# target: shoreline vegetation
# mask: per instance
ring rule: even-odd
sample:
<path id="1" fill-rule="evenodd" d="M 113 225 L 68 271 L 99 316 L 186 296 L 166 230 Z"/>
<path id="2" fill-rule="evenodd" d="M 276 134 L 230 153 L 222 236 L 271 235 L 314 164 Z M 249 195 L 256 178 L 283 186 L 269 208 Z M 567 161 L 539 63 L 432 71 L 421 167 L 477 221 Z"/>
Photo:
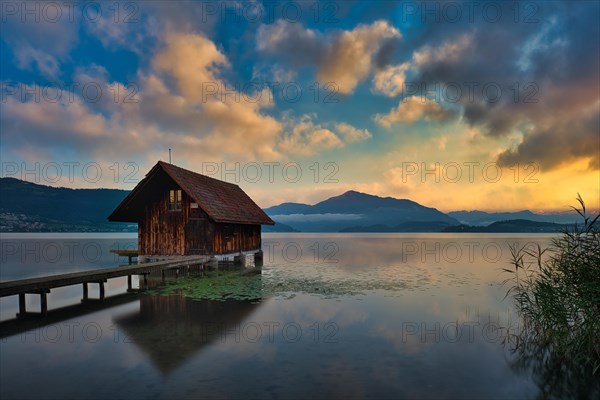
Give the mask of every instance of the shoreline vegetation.
<path id="1" fill-rule="evenodd" d="M 573 207 L 581 217 L 583 223 L 563 232 L 561 236 L 553 239 L 549 248 L 511 246 L 511 267 L 503 270 L 511 276 L 503 282 L 510 285 L 505 298 L 511 295 L 520 318 L 520 324 L 516 334 L 507 336 L 510 349 L 518 357 L 514 368 L 531 370 L 543 393 L 542 398 L 567 397 L 592 398 L 600 392 L 600 233 L 598 227 L 598 216 L 592 219 L 587 215 L 584 200 L 578 195 L 579 208 Z"/>

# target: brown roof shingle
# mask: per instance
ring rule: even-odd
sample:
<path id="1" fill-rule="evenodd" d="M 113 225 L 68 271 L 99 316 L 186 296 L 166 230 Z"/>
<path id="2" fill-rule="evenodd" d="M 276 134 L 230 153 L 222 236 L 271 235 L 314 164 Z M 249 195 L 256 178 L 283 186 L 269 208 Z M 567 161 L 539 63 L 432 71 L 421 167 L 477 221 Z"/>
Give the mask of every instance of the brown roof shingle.
<path id="1" fill-rule="evenodd" d="M 208 215 L 215 222 L 246 224 L 266 224 L 271 225 L 275 223 L 264 212 L 239 186 L 190 171 L 174 165 L 159 161 L 146 176 L 121 203 L 109 217 L 109 220 L 118 220 L 121 213 L 121 208 L 127 208 L 127 204 L 131 202 L 141 187 L 145 185 L 159 167 L 176 182 L 186 194 L 190 196 Z"/>

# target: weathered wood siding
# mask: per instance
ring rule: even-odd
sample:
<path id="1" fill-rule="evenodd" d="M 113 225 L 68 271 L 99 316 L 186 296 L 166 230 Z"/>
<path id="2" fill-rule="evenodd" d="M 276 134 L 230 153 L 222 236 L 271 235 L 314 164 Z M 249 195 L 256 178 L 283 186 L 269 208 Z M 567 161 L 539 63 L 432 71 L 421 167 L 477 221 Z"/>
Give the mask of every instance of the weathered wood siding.
<path id="1" fill-rule="evenodd" d="M 182 200 L 182 210 L 176 211 L 169 211 L 168 206 L 169 194 L 169 190 L 178 188 L 174 185 L 165 189 L 145 205 L 145 216 L 138 226 L 138 246 L 141 255 L 186 255 L 186 250 L 185 227 L 188 219 L 189 203 L 189 199 L 184 193 Z"/>
<path id="2" fill-rule="evenodd" d="M 208 216 L 201 208 L 191 208 L 191 203 L 184 202 L 184 210 L 187 206 L 188 216 L 185 229 L 186 243 L 186 254 L 191 255 L 213 254 L 212 239 L 214 228 L 214 223 L 210 221 Z"/>
<path id="3" fill-rule="evenodd" d="M 215 228 L 213 242 L 213 248 L 216 254 L 223 254 L 260 249 L 261 245 L 261 225 L 244 225 L 215 223 Z"/>
<path id="4" fill-rule="evenodd" d="M 182 210 L 169 211 L 169 190 L 181 190 L 171 179 L 164 179 L 159 190 L 153 190 L 145 205 L 144 216 L 138 223 L 138 247 L 141 255 L 163 255 L 168 256 L 179 255 L 223 254 L 260 249 L 261 245 L 261 225 L 229 224 L 216 223 L 210 220 L 207 214 L 200 208 L 191 208 L 192 199 L 183 192 L 182 197 Z"/>

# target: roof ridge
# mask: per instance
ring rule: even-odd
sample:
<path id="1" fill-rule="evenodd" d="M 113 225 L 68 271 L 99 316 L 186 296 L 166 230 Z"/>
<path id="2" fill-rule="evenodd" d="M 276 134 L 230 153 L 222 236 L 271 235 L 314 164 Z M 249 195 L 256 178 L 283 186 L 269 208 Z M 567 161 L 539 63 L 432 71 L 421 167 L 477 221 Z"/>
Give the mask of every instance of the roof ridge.
<path id="1" fill-rule="evenodd" d="M 136 203 L 132 203 L 143 190 L 157 190 L 152 185 L 157 174 L 164 175 L 177 185 L 215 222 L 251 224 L 274 224 L 271 218 L 237 185 L 217 179 L 167 163 L 159 160 L 146 175 L 121 203 L 109 218 L 113 220 L 125 219 L 135 221 L 136 218 L 141 218 L 133 207 L 143 207 L 143 201 L 138 199 Z"/>
<path id="2" fill-rule="evenodd" d="M 225 184 L 234 186 L 239 188 L 239 185 L 229 182 L 225 181 L 205 175 L 196 172 L 191 170 L 186 169 L 182 167 L 172 164 L 168 163 L 164 161 L 161 160 L 157 162 L 162 167 L 167 166 L 167 168 L 175 168 L 190 174 L 218 182 L 222 184 Z"/>

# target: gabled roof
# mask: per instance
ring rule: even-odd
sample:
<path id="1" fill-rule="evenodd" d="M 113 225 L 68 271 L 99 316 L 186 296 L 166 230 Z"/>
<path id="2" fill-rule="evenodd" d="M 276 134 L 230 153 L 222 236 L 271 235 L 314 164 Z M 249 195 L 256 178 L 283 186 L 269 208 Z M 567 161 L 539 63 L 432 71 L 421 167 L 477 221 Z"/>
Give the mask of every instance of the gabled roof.
<path id="1" fill-rule="evenodd" d="M 119 205 L 108 218 L 111 221 L 135 222 L 131 215 L 136 213 L 132 208 L 139 207 L 140 201 L 138 197 L 160 171 L 164 171 L 194 202 L 198 203 L 199 207 L 215 222 L 244 224 L 266 224 L 271 225 L 275 223 L 264 212 L 239 186 L 190 171 L 165 162 L 159 161 Z"/>

